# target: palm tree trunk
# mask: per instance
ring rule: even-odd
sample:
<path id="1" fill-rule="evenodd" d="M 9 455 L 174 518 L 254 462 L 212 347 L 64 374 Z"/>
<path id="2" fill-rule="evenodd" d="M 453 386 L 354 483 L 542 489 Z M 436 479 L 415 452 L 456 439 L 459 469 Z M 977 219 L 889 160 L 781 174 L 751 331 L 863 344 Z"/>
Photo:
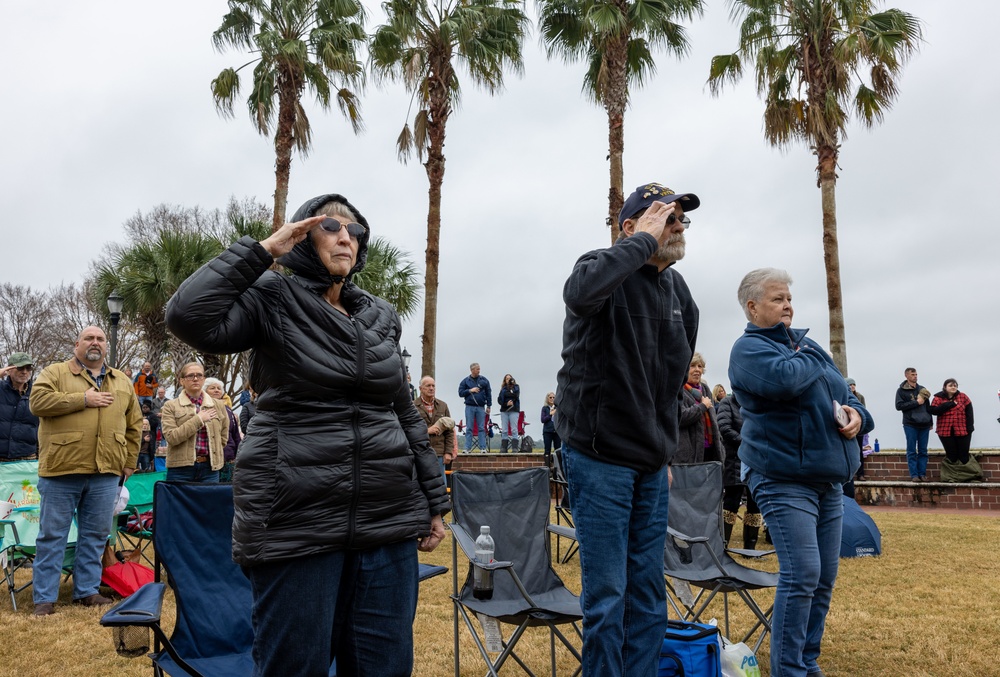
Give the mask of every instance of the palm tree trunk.
<path id="1" fill-rule="evenodd" d="M 838 152 L 836 146 L 822 145 L 817 148 L 819 181 L 823 216 L 823 248 L 826 273 L 829 318 L 830 348 L 832 358 L 835 364 L 844 376 L 848 376 L 845 330 L 840 273 L 839 248 L 837 230 L 835 189 L 837 176 L 836 171 Z"/>
<path id="2" fill-rule="evenodd" d="M 276 187 L 274 195 L 274 207 L 272 223 L 272 232 L 276 232 L 285 222 L 290 175 L 291 154 L 294 140 L 295 104 L 298 94 L 298 89 L 288 74 L 282 73 L 279 77 L 279 110 L 274 142 L 276 157 L 275 167 Z"/>
<path id="3" fill-rule="evenodd" d="M 440 244 L 442 187 L 445 170 L 445 158 L 443 154 L 447 121 L 450 114 L 447 86 L 451 72 L 450 65 L 434 71 L 438 76 L 430 80 L 430 103 L 428 113 L 428 133 L 429 141 L 428 158 L 424 166 L 429 180 L 427 228 L 427 246 L 425 254 L 424 324 L 422 338 L 421 375 L 436 376 L 436 337 Z M 448 63 L 443 59 L 438 63 Z"/>
<path id="4" fill-rule="evenodd" d="M 625 32 L 609 41 L 606 53 L 607 81 L 602 97 L 607 112 L 609 129 L 609 157 L 610 165 L 609 210 L 608 223 L 610 227 L 612 244 L 617 240 L 619 233 L 618 216 L 624 203 L 623 186 L 624 116 L 627 100 L 627 54 L 629 35 Z M 627 6 L 622 10 L 627 14 Z"/>

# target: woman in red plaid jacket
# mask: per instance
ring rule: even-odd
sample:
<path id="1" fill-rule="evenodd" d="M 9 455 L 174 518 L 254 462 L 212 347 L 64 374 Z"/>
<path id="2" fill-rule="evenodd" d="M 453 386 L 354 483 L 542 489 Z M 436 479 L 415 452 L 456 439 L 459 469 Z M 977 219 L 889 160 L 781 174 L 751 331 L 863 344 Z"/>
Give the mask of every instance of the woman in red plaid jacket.
<path id="1" fill-rule="evenodd" d="M 968 463 L 971 438 L 974 427 L 973 406 L 968 396 L 958 390 L 958 385 L 956 379 L 950 378 L 944 382 L 942 391 L 934 395 L 929 411 L 937 416 L 936 433 L 940 439 L 949 461 L 964 464 Z"/>

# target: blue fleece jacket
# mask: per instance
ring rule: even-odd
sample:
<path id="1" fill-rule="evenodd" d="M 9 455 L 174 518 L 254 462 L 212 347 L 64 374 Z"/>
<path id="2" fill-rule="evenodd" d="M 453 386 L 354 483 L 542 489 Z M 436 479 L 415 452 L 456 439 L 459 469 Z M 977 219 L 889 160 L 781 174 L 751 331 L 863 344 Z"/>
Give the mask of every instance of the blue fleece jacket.
<path id="1" fill-rule="evenodd" d="M 730 356 L 729 376 L 733 391 L 740 404 L 744 422 L 739 457 L 749 467 L 771 479 L 807 482 L 848 482 L 860 465 L 856 439 L 849 440 L 841 435 L 834 417 L 834 400 L 855 409 L 864 420 L 859 435 L 874 429 L 874 420 L 849 389 L 845 380 L 829 356 L 817 343 L 805 337 L 808 330 L 789 328 L 780 323 L 764 329 L 748 323 L 744 334 L 735 343 Z"/>

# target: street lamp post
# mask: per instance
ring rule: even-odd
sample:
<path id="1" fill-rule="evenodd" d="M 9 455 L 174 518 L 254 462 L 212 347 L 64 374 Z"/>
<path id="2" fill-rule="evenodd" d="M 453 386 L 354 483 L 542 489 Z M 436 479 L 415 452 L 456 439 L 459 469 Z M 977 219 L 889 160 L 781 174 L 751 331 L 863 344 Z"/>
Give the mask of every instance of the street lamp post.
<path id="1" fill-rule="evenodd" d="M 118 294 L 117 290 L 113 290 L 107 299 L 107 304 L 110 314 L 111 326 L 111 330 L 109 360 L 111 367 L 117 368 L 117 349 L 118 327 L 124 303 L 124 299 Z"/>
<path id="2" fill-rule="evenodd" d="M 401 356 L 404 368 L 407 374 L 409 374 L 409 364 L 411 359 L 411 355 L 404 346 Z"/>

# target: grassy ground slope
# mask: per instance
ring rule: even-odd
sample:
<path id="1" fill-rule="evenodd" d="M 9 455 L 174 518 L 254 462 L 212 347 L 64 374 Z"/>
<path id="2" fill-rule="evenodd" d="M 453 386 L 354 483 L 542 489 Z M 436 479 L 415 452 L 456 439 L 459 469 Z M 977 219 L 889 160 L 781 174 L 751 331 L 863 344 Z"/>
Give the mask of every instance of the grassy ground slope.
<path id="1" fill-rule="evenodd" d="M 881 511 L 872 513 L 883 534 L 883 557 L 843 560 L 828 623 L 821 662 L 828 676 L 892 676 L 925 677 L 998 675 L 996 629 L 1000 601 L 1000 518 L 980 513 Z M 150 675 L 149 660 L 120 658 L 114 653 L 109 630 L 97 625 L 102 611 L 61 604 L 56 615 L 34 619 L 29 591 L 19 595 L 20 611 L 12 614 L 8 597 L 0 600 L 0 677 Z M 436 677 L 453 674 L 451 573 L 423 583 L 415 627 L 415 676 Z M 521 655 L 536 672 L 546 673 L 548 636 L 542 629 L 532 629 L 521 641 Z M 462 675 L 482 675 L 486 670 L 462 627 Z M 579 563 L 575 561 L 555 567 L 571 589 L 579 592 Z M 424 561 L 451 566 L 451 543 L 446 541 L 434 554 L 421 556 Z M 571 673 L 572 656 L 559 650 L 559 674 Z M 733 607 L 733 630 L 748 626 L 749 616 Z M 764 675 L 769 674 L 766 642 L 759 655 Z M 770 593 L 759 593 L 763 607 L 770 606 Z M 501 674 L 518 675 L 517 666 L 510 664 Z M 64 583 L 61 600 L 68 600 L 72 590 Z M 722 620 L 721 602 L 712 611 Z M 167 595 L 168 617 L 172 612 L 172 597 Z M 464 578 L 466 568 L 460 565 L 460 578 Z M 772 562 L 763 566 L 774 570 L 776 562 Z"/>

